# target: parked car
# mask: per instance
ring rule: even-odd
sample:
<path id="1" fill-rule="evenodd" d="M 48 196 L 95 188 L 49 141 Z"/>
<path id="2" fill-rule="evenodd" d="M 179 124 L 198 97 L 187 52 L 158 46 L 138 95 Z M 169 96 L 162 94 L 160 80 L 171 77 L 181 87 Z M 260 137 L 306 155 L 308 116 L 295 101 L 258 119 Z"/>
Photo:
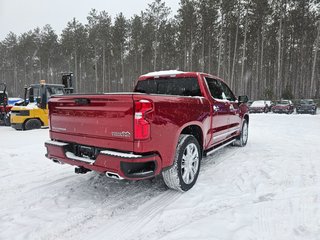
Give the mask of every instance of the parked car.
<path id="1" fill-rule="evenodd" d="M 283 113 L 292 114 L 294 111 L 294 106 L 291 100 L 280 100 L 278 101 L 277 101 L 275 105 L 272 108 L 272 112 L 275 113 Z"/>
<path id="2" fill-rule="evenodd" d="M 240 96 L 238 100 L 223 80 L 211 75 L 197 72 L 161 71 L 140 76 L 133 93 L 117 93 L 105 94 L 52 96 L 49 102 L 50 140 L 45 143 L 48 158 L 57 163 L 65 163 L 76 166 L 75 173 L 85 173 L 92 170 L 103 173 L 109 178 L 135 180 L 151 178 L 162 173 L 164 181 L 169 188 L 187 192 L 195 183 L 198 177 L 202 155 L 206 156 L 225 146 L 232 144 L 243 146 L 247 144 L 249 117 L 246 96 Z"/>
<path id="3" fill-rule="evenodd" d="M 296 108 L 296 112 L 299 113 L 307 113 L 316 114 L 317 108 L 317 103 L 312 99 L 301 99 Z"/>
<path id="4" fill-rule="evenodd" d="M 252 100 L 247 100 L 249 101 L 246 103 L 246 104 L 249 108 L 254 101 Z"/>
<path id="5" fill-rule="evenodd" d="M 261 100 L 257 101 L 254 101 L 249 108 L 250 113 L 264 113 L 268 112 L 268 106 L 266 102 L 267 101 Z"/>

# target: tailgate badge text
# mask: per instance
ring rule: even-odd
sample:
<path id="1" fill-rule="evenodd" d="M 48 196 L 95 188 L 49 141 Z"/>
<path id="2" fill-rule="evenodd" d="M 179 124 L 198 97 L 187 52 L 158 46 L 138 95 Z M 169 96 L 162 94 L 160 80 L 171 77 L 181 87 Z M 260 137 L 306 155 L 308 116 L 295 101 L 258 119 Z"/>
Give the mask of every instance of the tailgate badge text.
<path id="1" fill-rule="evenodd" d="M 115 137 L 122 137 L 129 138 L 131 135 L 131 133 L 127 131 L 126 132 L 124 131 L 120 132 L 112 132 L 112 136 Z"/>

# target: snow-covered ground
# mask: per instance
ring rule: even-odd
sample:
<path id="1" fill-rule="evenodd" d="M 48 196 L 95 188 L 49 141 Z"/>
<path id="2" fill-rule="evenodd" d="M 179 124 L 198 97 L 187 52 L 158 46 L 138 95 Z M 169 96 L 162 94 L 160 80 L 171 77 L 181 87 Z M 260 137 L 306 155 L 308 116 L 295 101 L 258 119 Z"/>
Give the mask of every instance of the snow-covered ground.
<path id="1" fill-rule="evenodd" d="M 228 147 L 203 160 L 198 181 L 194 188 L 185 193 L 168 190 L 160 178 L 152 180 L 134 182 L 113 180 L 92 172 L 85 175 L 75 175 L 71 166 L 55 164 L 45 158 L 44 141 L 48 139 L 48 129 L 21 132 L 7 127 L 0 127 L 0 240 L 24 239 L 36 240 L 65 239 L 100 239 L 145 239 L 149 240 L 158 239 L 190 239 L 259 240 L 266 239 L 271 240 L 320 239 L 320 115 L 299 115 L 251 114 L 248 145 L 244 148 Z"/>

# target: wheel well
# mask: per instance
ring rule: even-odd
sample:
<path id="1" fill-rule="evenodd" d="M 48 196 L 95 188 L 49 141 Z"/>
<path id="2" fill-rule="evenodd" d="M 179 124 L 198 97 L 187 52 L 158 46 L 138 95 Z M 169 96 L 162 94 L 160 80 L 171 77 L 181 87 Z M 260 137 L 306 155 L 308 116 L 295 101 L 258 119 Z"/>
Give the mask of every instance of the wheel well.
<path id="1" fill-rule="evenodd" d="M 195 125 L 192 125 L 188 126 L 182 130 L 181 134 L 189 134 L 194 136 L 197 140 L 201 148 L 201 152 L 203 149 L 203 135 L 202 130 L 199 126 Z"/>

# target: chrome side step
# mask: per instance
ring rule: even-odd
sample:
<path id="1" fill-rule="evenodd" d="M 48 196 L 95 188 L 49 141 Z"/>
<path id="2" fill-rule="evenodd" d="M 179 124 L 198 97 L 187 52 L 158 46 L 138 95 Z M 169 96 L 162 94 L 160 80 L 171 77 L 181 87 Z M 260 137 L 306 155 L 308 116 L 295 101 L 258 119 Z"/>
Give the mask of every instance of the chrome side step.
<path id="1" fill-rule="evenodd" d="M 205 156 L 211 155 L 212 154 L 224 147 L 229 145 L 236 141 L 236 139 L 234 139 L 230 141 L 223 144 L 218 147 L 211 150 L 205 153 Z"/>

